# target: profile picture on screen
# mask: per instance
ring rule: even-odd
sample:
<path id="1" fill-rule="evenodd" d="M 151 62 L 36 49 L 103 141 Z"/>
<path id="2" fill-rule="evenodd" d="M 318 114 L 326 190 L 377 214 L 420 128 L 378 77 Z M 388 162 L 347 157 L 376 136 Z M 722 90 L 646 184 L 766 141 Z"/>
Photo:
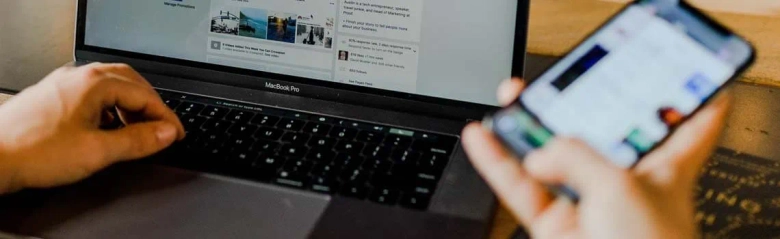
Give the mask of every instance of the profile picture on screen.
<path id="1" fill-rule="evenodd" d="M 342 61 L 348 61 L 349 56 L 349 52 L 345 51 L 339 51 L 339 57 L 338 59 Z"/>

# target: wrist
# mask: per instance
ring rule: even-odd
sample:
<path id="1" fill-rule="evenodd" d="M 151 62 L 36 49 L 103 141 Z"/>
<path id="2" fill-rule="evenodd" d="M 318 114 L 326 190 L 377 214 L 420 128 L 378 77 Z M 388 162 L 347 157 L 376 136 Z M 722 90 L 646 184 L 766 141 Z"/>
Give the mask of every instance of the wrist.
<path id="1" fill-rule="evenodd" d="M 13 157 L 10 151 L 5 148 L 0 143 L 0 195 L 6 194 L 20 190 L 13 184 L 13 179 L 15 176 L 16 172 L 15 168 L 11 162 L 13 161 Z"/>

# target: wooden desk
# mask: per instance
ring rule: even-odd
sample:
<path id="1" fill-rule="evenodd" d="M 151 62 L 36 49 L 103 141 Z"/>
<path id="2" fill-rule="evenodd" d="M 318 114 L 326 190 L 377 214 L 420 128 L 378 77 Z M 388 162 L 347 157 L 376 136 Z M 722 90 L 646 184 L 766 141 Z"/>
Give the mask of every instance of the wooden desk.
<path id="1" fill-rule="evenodd" d="M 614 1 L 624 2 L 625 0 L 598 1 L 594 0 L 533 0 L 531 4 L 531 16 L 528 48 L 529 52 L 542 55 L 560 56 L 620 9 L 625 4 Z M 780 86 L 780 4 L 775 1 L 755 0 L 728 1 L 718 0 L 694 0 L 693 2 L 704 8 L 718 20 L 743 35 L 755 45 L 758 50 L 758 58 L 756 64 L 745 76 L 742 81 L 767 85 Z M 729 11 L 729 7 L 736 10 Z M 759 11 L 754 9 L 764 9 Z"/>

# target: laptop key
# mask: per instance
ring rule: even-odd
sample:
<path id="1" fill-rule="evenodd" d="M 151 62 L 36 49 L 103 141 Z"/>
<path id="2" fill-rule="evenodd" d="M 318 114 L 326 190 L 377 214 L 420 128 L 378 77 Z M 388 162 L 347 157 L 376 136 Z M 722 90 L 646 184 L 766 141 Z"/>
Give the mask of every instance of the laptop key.
<path id="1" fill-rule="evenodd" d="M 413 174 L 412 179 L 413 180 L 418 184 L 423 185 L 435 185 L 438 183 L 440 175 L 437 174 L 432 172 L 424 171 L 418 171 Z"/>
<path id="2" fill-rule="evenodd" d="M 417 183 L 411 187 L 405 189 L 407 193 L 415 194 L 428 197 L 430 198 L 434 193 L 435 187 L 434 185 L 430 185 L 425 183 Z"/>
<path id="3" fill-rule="evenodd" d="M 251 122 L 251 124 L 258 125 L 262 127 L 272 127 L 276 125 L 279 121 L 280 119 L 279 117 L 264 115 L 260 114 L 262 115 L 257 115 Z"/>
<path id="4" fill-rule="evenodd" d="M 181 101 L 172 99 L 164 99 L 164 103 L 171 109 L 174 109 L 181 104 Z"/>
<path id="5" fill-rule="evenodd" d="M 391 154 L 390 158 L 393 162 L 397 164 L 408 165 L 415 165 L 420 157 L 420 153 L 408 150 L 396 150 Z"/>
<path id="6" fill-rule="evenodd" d="M 279 152 L 281 156 L 292 158 L 303 158 L 306 154 L 308 150 L 307 148 L 303 146 L 299 146 L 288 144 L 287 144 L 283 146 Z"/>
<path id="7" fill-rule="evenodd" d="M 204 143 L 203 148 L 205 151 L 206 156 L 208 157 L 207 160 L 212 161 L 222 161 L 226 159 L 227 159 L 227 149 L 226 149 L 217 143 Z"/>
<path id="8" fill-rule="evenodd" d="M 309 161 L 302 159 L 289 159 L 285 164 L 283 167 L 283 170 L 304 174 L 308 174 L 311 169 L 312 169 L 312 165 Z"/>
<path id="9" fill-rule="evenodd" d="M 310 190 L 321 193 L 331 194 L 334 193 L 337 187 L 338 183 L 334 178 L 325 176 L 312 176 L 311 181 Z"/>
<path id="10" fill-rule="evenodd" d="M 384 144 L 390 146 L 400 148 L 405 148 L 409 147 L 412 142 L 412 138 L 411 137 L 395 135 L 388 135 L 384 140 Z"/>
<path id="11" fill-rule="evenodd" d="M 235 121 L 233 122 L 244 124 L 249 122 L 255 115 L 255 113 L 237 110 L 232 110 L 225 118 L 226 120 Z"/>
<path id="12" fill-rule="evenodd" d="M 273 142 L 260 140 L 255 143 L 251 148 L 252 151 L 257 151 L 263 153 L 274 153 L 279 148 L 280 144 L 276 142 Z"/>
<path id="13" fill-rule="evenodd" d="M 454 148 L 456 139 L 446 139 L 442 138 L 436 141 L 421 139 L 416 140 L 411 144 L 410 148 L 415 151 L 423 153 L 436 153 L 446 155 L 450 155 L 453 148 Z"/>
<path id="14" fill-rule="evenodd" d="M 179 111 L 174 111 L 174 112 L 181 121 L 183 121 L 183 118 L 187 115 L 189 114 Z"/>
<path id="15" fill-rule="evenodd" d="M 335 178 L 335 177 L 339 172 L 339 170 L 334 166 L 330 164 L 326 163 L 317 163 L 312 169 L 310 173 L 314 176 L 328 177 Z"/>
<path id="16" fill-rule="evenodd" d="M 309 120 L 313 121 L 318 123 L 331 124 L 333 123 L 333 119 L 328 117 L 320 116 L 309 116 Z"/>
<path id="17" fill-rule="evenodd" d="M 332 164 L 337 167 L 346 170 L 351 170 L 359 168 L 363 163 L 365 159 L 362 157 L 356 154 L 343 153 L 339 153 L 334 160 Z"/>
<path id="18" fill-rule="evenodd" d="M 334 159 L 336 155 L 334 152 L 328 149 L 313 149 L 307 154 L 306 159 L 309 160 L 319 163 L 324 164 L 330 164 Z"/>
<path id="19" fill-rule="evenodd" d="M 357 130 L 353 129 L 346 128 L 340 127 L 336 127 L 331 130 L 329 137 L 343 141 L 350 141 L 354 139 L 355 138 L 357 134 Z"/>
<path id="20" fill-rule="evenodd" d="M 426 153 L 419 159 L 418 163 L 418 167 L 420 170 L 434 172 L 439 172 L 443 171 L 447 164 L 448 158 L 449 156 L 439 154 L 431 153 Z"/>
<path id="21" fill-rule="evenodd" d="M 244 136 L 233 136 L 226 142 L 225 146 L 226 148 L 230 148 L 235 151 L 247 151 L 255 144 L 255 140 L 250 137 Z"/>
<path id="22" fill-rule="evenodd" d="M 342 181 L 352 183 L 359 183 L 363 184 L 368 180 L 368 176 L 370 173 L 365 170 L 359 169 L 354 169 L 352 170 L 345 170 L 341 172 L 340 178 Z"/>
<path id="23" fill-rule="evenodd" d="M 381 158 L 370 158 L 369 156 L 369 159 L 365 161 L 361 168 L 374 171 L 385 171 L 389 170 L 392 166 L 392 162 L 387 159 Z"/>
<path id="24" fill-rule="evenodd" d="M 224 108 L 212 106 L 207 106 L 204 110 L 200 112 L 200 115 L 210 117 L 214 119 L 221 119 L 231 110 Z"/>
<path id="25" fill-rule="evenodd" d="M 257 177 L 266 180 L 271 178 L 275 176 L 276 172 L 281 168 L 284 163 L 284 159 L 283 158 L 273 154 L 266 154 L 268 155 L 261 154 L 261 156 L 252 164 L 252 168 L 258 173 Z"/>
<path id="26" fill-rule="evenodd" d="M 372 184 L 379 186 L 383 186 L 390 187 L 402 190 L 406 190 L 411 188 L 417 184 L 413 177 L 415 171 L 410 167 L 399 165 L 394 165 L 391 169 L 385 172 L 379 174 L 375 174 L 372 178 Z"/>
<path id="27" fill-rule="evenodd" d="M 382 188 L 375 188 L 372 192 L 368 198 L 371 201 L 387 205 L 393 205 L 397 203 L 399 195 L 399 193 L 396 189 Z"/>
<path id="28" fill-rule="evenodd" d="M 202 104 L 192 103 L 187 102 L 181 105 L 176 109 L 184 113 L 192 114 L 197 115 L 202 110 L 206 107 Z"/>
<path id="29" fill-rule="evenodd" d="M 258 129 L 258 127 L 253 125 L 243 124 L 237 124 L 233 126 L 228 130 L 228 133 L 232 135 L 243 136 L 250 136 L 254 134 Z"/>
<path id="30" fill-rule="evenodd" d="M 357 136 L 356 141 L 367 143 L 378 144 L 385 138 L 385 134 L 369 131 L 361 131 Z"/>
<path id="31" fill-rule="evenodd" d="M 332 126 L 326 124 L 320 123 L 310 122 L 304 127 L 303 132 L 305 133 L 322 136 L 328 135 L 329 131 L 331 130 Z"/>
<path id="32" fill-rule="evenodd" d="M 205 117 L 195 115 L 187 114 L 181 119 L 182 121 L 183 127 L 189 131 L 199 130 L 201 126 L 205 123 L 206 119 Z"/>
<path id="33" fill-rule="evenodd" d="M 342 140 L 334 147 L 335 151 L 348 153 L 357 154 L 361 152 L 365 144 L 361 143 Z"/>
<path id="34" fill-rule="evenodd" d="M 221 147 L 223 143 L 227 140 L 227 136 L 223 133 L 210 133 L 202 135 L 199 139 L 199 142 L 201 146 L 201 147 L 205 148 L 210 147 Z"/>
<path id="35" fill-rule="evenodd" d="M 259 154 L 246 151 L 239 150 L 232 153 L 228 160 L 231 164 L 241 167 L 251 167 L 255 161 L 259 159 Z"/>
<path id="36" fill-rule="evenodd" d="M 256 131 L 255 136 L 256 138 L 271 141 L 275 141 L 279 140 L 284 132 L 283 130 L 268 128 L 263 127 Z"/>
<path id="37" fill-rule="evenodd" d="M 284 130 L 293 131 L 300 131 L 303 127 L 305 123 L 305 122 L 301 120 L 291 119 L 281 119 L 277 125 L 277 127 Z"/>
<path id="38" fill-rule="evenodd" d="M 331 149 L 336 143 L 334 139 L 316 136 L 310 140 L 308 145 L 315 148 L 324 148 Z"/>
<path id="39" fill-rule="evenodd" d="M 306 144 L 310 138 L 311 136 L 307 134 L 300 133 L 288 132 L 281 138 L 282 142 L 289 143 L 295 145 L 299 145 L 301 146 Z"/>
<path id="40" fill-rule="evenodd" d="M 284 186 L 296 188 L 304 188 L 306 185 L 306 178 L 304 173 L 296 172 L 291 171 L 283 169 L 277 175 L 274 180 L 274 183 Z"/>
<path id="41" fill-rule="evenodd" d="M 399 182 L 409 179 L 403 177 L 408 175 L 403 175 L 403 171 L 395 169 L 399 167 L 390 167 L 392 168 L 374 170 L 374 172 L 371 176 L 370 181 L 369 179 L 369 184 L 376 187 L 399 188 Z"/>
<path id="42" fill-rule="evenodd" d="M 232 124 L 231 122 L 213 118 L 208 120 L 200 127 L 205 131 L 212 132 L 224 132 L 233 125 Z"/>
<path id="43" fill-rule="evenodd" d="M 363 151 L 363 155 L 364 155 L 370 158 L 384 159 L 389 157 L 391 152 L 391 148 L 379 145 L 374 144 L 372 145 L 367 145 Z"/>
<path id="44" fill-rule="evenodd" d="M 362 129 L 363 127 L 363 123 L 347 120 L 336 120 L 335 123 L 337 125 L 343 127 L 351 128 L 356 129 Z"/>
<path id="45" fill-rule="evenodd" d="M 288 111 L 285 115 L 285 117 L 291 118 L 294 119 L 307 120 L 311 117 L 307 114 L 298 112 L 294 112 Z"/>

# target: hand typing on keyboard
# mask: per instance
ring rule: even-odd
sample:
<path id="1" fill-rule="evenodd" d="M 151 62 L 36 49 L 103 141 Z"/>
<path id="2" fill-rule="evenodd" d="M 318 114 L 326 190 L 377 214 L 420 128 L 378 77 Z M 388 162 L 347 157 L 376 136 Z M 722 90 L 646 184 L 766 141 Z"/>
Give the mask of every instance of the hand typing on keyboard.
<path id="1" fill-rule="evenodd" d="M 0 107 L 0 194 L 26 188 L 51 187 L 75 182 L 113 163 L 145 157 L 160 151 L 185 136 L 183 127 L 175 115 L 163 102 L 148 82 L 128 66 L 117 64 L 92 64 L 82 67 L 66 67 L 56 70 L 36 85 L 22 92 Z M 118 129 L 106 129 L 106 124 L 119 117 L 126 126 Z M 117 116 L 106 111 L 116 107 Z"/>
<path id="2" fill-rule="evenodd" d="M 534 238 L 698 238 L 694 210 L 694 188 L 701 168 L 715 147 L 728 110 L 728 97 L 721 96 L 705 108 L 684 125 L 662 146 L 648 155 L 633 169 L 629 171 L 616 167 L 608 162 L 600 155 L 578 140 L 568 139 L 557 139 L 525 158 L 523 165 L 506 151 L 490 132 L 477 124 L 467 127 L 463 135 L 463 144 L 475 167 L 491 186 L 506 207 Z M 503 83 L 499 95 L 500 101 L 506 104 L 513 102 L 523 87 L 520 79 Z M 568 185 L 580 194 L 580 202 L 575 204 L 565 197 L 553 197 L 544 185 Z"/>
<path id="3" fill-rule="evenodd" d="M 326 116 L 163 91 L 157 92 L 137 73 L 125 65 L 95 64 L 79 68 L 63 68 L 53 73 L 37 85 L 21 93 L 0 109 L 0 193 L 31 187 L 35 188 L 56 186 L 77 181 L 115 162 L 147 157 L 173 145 L 153 162 L 203 172 L 219 174 L 320 193 L 330 194 L 420 210 L 428 208 L 458 141 L 457 137 Z M 116 118 L 105 110 L 115 107 L 125 127 L 111 130 L 106 124 Z"/>

